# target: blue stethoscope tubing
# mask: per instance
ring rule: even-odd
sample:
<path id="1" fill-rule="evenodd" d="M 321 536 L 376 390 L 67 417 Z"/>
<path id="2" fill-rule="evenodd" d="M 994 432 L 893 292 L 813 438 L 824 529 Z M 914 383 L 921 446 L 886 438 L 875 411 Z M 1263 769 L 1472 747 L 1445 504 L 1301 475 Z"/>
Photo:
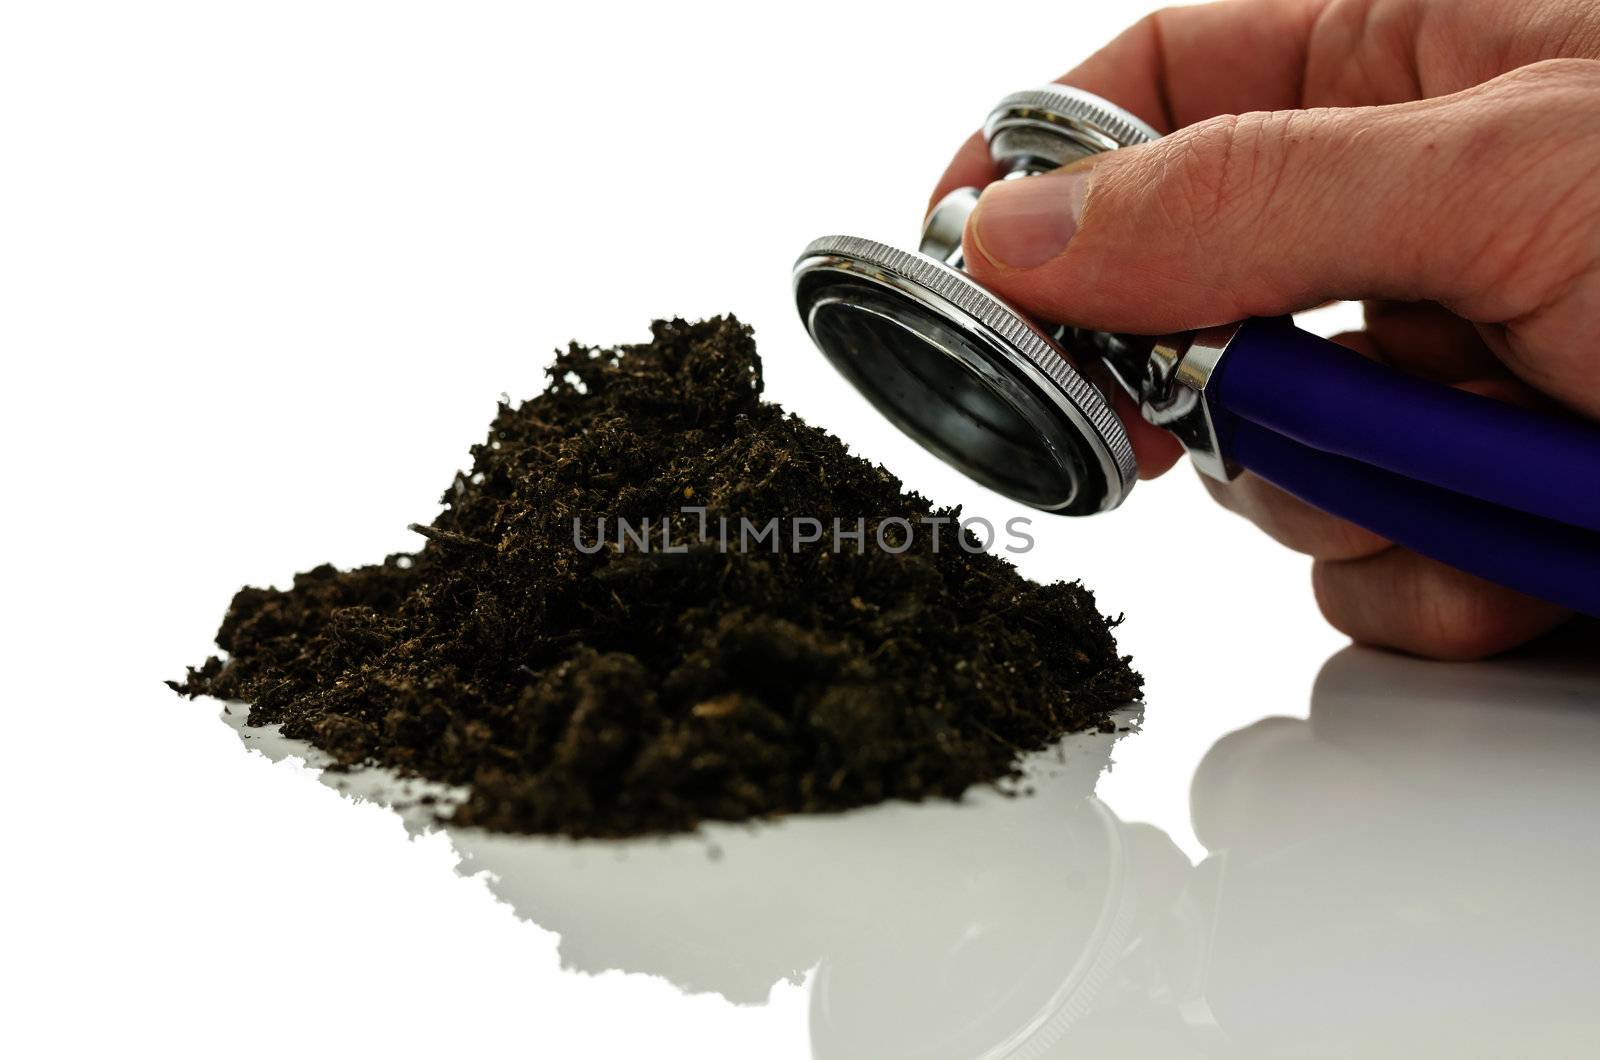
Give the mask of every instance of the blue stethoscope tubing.
<path id="1" fill-rule="evenodd" d="M 1600 428 L 1575 418 L 1537 412 L 1409 376 L 1275 318 L 1250 320 L 1240 325 L 1205 390 L 1225 457 L 1290 493 L 1397 544 L 1483 578 L 1600 617 Z"/>

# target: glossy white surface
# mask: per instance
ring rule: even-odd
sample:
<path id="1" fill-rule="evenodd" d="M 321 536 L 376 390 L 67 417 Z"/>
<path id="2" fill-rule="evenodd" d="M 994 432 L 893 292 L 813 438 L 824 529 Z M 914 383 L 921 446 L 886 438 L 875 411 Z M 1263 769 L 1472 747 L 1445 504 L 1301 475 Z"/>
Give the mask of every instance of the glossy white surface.
<path id="1" fill-rule="evenodd" d="M 1385 657 L 1340 652 L 1310 599 L 1307 564 L 1212 505 L 1188 472 L 1140 485 L 1124 508 L 1102 518 L 1037 522 L 1027 575 L 1086 580 L 1148 680 L 1142 732 L 1069 741 L 1066 764 L 1035 800 L 875 810 L 718 835 L 718 861 L 698 841 L 599 849 L 462 838 L 469 878 L 448 835 L 410 836 L 392 810 L 343 798 L 295 765 L 246 754 L 213 703 L 177 701 L 160 682 L 205 656 L 227 600 L 240 584 L 279 584 L 316 563 L 357 564 L 419 544 L 405 525 L 427 519 L 502 393 L 532 394 L 554 345 L 638 341 L 652 316 L 735 311 L 758 329 L 770 395 L 933 497 L 1001 523 L 1021 510 L 965 483 L 883 423 L 810 349 L 790 303 L 789 267 L 806 242 L 837 230 L 908 244 L 946 157 L 1001 95 L 1063 71 L 1151 4 L 1111 3 L 548 4 L 403 0 L 57 2 L 0 5 L 0 449 L 7 495 L 0 783 L 7 805 L 0 907 L 0 1055 L 660 1057 L 939 1056 L 1036 1041 L 1055 1011 L 1073 1017 L 1055 1052 L 1098 1057 L 1226 1054 L 1209 1025 L 1255 1056 L 1569 1056 L 1593 1016 L 1597 676 L 1554 661 L 1443 668 Z M 1344 306 L 1316 322 L 1326 331 L 1355 322 Z"/>

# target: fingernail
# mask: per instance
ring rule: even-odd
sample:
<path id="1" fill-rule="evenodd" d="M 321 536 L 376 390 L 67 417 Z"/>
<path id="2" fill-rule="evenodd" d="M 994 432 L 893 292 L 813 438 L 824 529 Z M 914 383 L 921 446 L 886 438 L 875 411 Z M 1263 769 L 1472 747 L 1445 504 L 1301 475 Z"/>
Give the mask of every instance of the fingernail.
<path id="1" fill-rule="evenodd" d="M 991 264 L 1001 268 L 1022 269 L 1038 267 L 1063 252 L 1078 229 L 1092 167 L 1080 164 L 1064 170 L 992 183 L 983 191 L 971 222 L 977 249 Z"/>

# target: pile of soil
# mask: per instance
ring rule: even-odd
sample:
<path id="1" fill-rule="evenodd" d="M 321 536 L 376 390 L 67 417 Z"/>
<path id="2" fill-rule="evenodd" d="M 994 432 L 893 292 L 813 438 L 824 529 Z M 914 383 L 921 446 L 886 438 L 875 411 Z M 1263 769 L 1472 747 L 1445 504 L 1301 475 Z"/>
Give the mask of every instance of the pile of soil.
<path id="1" fill-rule="evenodd" d="M 243 588 L 234 598 L 216 639 L 228 656 L 192 669 L 176 691 L 248 701 L 250 725 L 277 723 L 349 766 L 373 762 L 470 789 L 455 822 L 509 831 L 603 837 L 693 828 L 699 821 L 850 808 L 891 798 L 957 797 L 971 785 L 1014 776 L 1018 755 L 1106 721 L 1108 710 L 1138 697 L 1141 685 L 1089 592 L 1077 583 L 1033 584 L 1000 558 L 917 533 L 899 555 L 873 546 L 880 521 L 947 515 L 827 434 L 761 400 L 762 368 L 749 329 L 732 318 L 654 323 L 651 343 L 604 350 L 573 346 L 555 358 L 547 391 L 517 406 L 502 403 L 485 439 L 445 493 L 420 551 L 346 572 L 325 565 L 297 576 L 290 590 Z M 866 547 L 823 541 L 792 550 L 722 548 L 717 521 L 779 517 L 866 524 Z M 591 554 L 575 545 L 574 518 L 591 545 L 600 519 L 660 522 L 670 515 L 673 550 L 606 547 Z"/>

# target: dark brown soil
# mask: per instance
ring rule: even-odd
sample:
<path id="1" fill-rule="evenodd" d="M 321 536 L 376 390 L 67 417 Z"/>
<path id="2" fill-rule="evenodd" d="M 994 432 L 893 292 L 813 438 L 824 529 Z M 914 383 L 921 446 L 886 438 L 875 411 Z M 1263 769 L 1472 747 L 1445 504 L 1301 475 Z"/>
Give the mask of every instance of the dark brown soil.
<path id="1" fill-rule="evenodd" d="M 605 351 L 573 346 L 550 367 L 550 388 L 516 408 L 503 403 L 468 472 L 456 476 L 419 552 L 344 573 L 326 565 L 297 576 L 292 590 L 241 589 L 216 636 L 228 660 L 210 659 L 175 689 L 250 702 L 250 724 L 279 723 L 349 766 L 372 761 L 470 788 L 455 821 L 509 831 L 608 836 L 693 828 L 699 821 L 842 809 L 894 798 L 957 797 L 971 785 L 1013 776 L 1017 756 L 1073 731 L 1102 726 L 1110 709 L 1137 697 L 1141 687 L 1089 592 L 1078 584 L 1035 585 L 998 557 L 954 547 L 948 529 L 937 553 L 924 532 L 899 556 L 875 548 L 871 532 L 882 519 L 941 515 L 882 468 L 849 454 L 840 441 L 761 400 L 761 366 L 749 330 L 731 318 L 656 323 L 651 343 Z M 721 549 L 716 520 L 802 516 L 869 528 L 864 552 L 848 539 L 836 555 L 830 537 L 795 551 Z M 662 520 L 686 553 L 609 548 L 588 556 L 574 546 L 573 517 L 593 542 L 597 517 Z M 707 507 L 710 540 L 699 538 L 700 518 L 680 506 Z"/>

